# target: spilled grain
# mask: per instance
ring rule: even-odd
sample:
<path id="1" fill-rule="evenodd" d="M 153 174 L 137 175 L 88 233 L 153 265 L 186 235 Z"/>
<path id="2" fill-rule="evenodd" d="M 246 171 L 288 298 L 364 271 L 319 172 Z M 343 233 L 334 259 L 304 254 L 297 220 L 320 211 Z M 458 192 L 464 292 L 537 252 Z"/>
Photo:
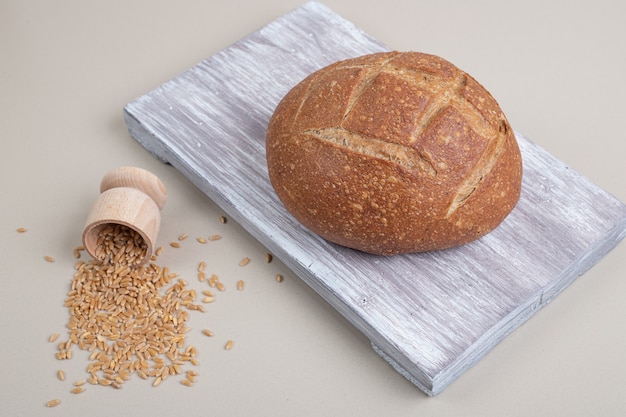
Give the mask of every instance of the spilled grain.
<path id="1" fill-rule="evenodd" d="M 85 250 L 84 246 L 80 245 L 76 247 L 75 246 L 73 253 L 74 253 L 74 257 L 78 259 L 79 258 L 81 257 L 81 252 Z"/>
<path id="2" fill-rule="evenodd" d="M 78 381 L 76 388 L 81 388 L 84 383 L 120 388 L 135 372 L 141 379 L 151 379 L 156 387 L 173 372 L 180 372 L 185 364 L 197 364 L 196 360 L 188 352 L 184 337 L 188 330 L 189 311 L 204 310 L 194 303 L 196 296 L 194 289 L 188 289 L 188 283 L 167 268 L 151 263 L 139 266 L 132 262 L 140 251 L 128 244 L 129 233 L 117 228 L 108 228 L 102 242 L 108 248 L 100 250 L 107 262 L 96 259 L 77 262 L 70 290 L 64 304 L 70 314 L 68 322 L 69 338 L 58 345 L 57 359 L 64 360 L 71 358 L 74 347 L 90 352 L 87 370 L 89 378 L 84 381 Z M 116 233 L 124 233 L 126 244 L 116 244 Z M 55 341 L 59 336 L 55 334 L 48 340 Z M 138 244 L 142 241 L 131 240 Z"/>
<path id="3" fill-rule="evenodd" d="M 61 401 L 57 399 L 52 399 L 54 400 L 51 400 L 46 403 L 46 407 L 55 407 L 61 403 Z"/>

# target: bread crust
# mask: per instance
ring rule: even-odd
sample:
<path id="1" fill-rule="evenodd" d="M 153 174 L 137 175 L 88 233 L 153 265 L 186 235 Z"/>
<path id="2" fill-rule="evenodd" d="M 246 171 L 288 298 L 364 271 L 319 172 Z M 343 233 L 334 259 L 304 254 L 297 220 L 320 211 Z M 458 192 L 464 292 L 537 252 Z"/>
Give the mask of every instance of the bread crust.
<path id="1" fill-rule="evenodd" d="M 367 55 L 335 63 L 310 75 L 288 92 L 278 105 L 268 125 L 266 140 L 268 170 L 271 183 L 287 210 L 306 227 L 329 241 L 372 254 L 390 255 L 446 249 L 476 240 L 496 228 L 512 210 L 519 199 L 522 174 L 522 160 L 513 131 L 498 104 L 488 91 L 470 76 L 442 58 L 420 52 L 394 52 Z"/>

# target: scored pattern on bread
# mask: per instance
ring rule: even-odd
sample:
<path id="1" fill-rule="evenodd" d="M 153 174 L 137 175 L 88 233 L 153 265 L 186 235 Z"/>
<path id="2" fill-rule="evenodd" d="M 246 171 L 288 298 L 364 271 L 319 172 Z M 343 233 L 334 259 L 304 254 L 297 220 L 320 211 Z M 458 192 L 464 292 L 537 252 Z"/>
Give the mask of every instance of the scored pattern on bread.
<path id="1" fill-rule="evenodd" d="M 357 152 L 384 159 L 412 168 L 418 168 L 426 175 L 437 175 L 437 168 L 429 156 L 419 152 L 414 145 L 436 117 L 451 106 L 457 107 L 472 130 L 493 143 L 487 146 L 481 158 L 482 162 L 476 164 L 473 171 L 469 173 L 465 182 L 459 186 L 457 194 L 450 204 L 446 216 L 450 215 L 467 200 L 484 176 L 488 174 L 502 150 L 504 137 L 502 131 L 507 129 L 505 119 L 501 123 L 501 128 L 496 130 L 463 94 L 467 86 L 468 75 L 460 71 L 451 77 L 447 71 L 441 75 L 424 69 L 410 70 L 389 63 L 397 53 L 390 53 L 388 57 L 375 64 L 349 65 L 338 65 L 338 69 L 354 69 L 367 71 L 364 78 L 356 88 L 349 100 L 339 126 L 320 129 L 310 129 L 304 132 L 321 139 L 340 144 Z M 407 144 L 396 143 L 354 132 L 342 126 L 356 107 L 357 114 L 359 109 L 358 104 L 364 93 L 370 89 L 377 78 L 389 74 L 409 86 L 413 86 L 431 95 L 416 121 L 414 130 L 407 138 Z M 297 119 L 302 106 L 309 96 L 310 88 L 305 94 L 294 119 Z"/>
<path id="2" fill-rule="evenodd" d="M 511 128 L 495 99 L 473 78 L 442 58 L 426 54 L 392 52 L 374 54 L 338 62 L 312 74 L 291 90 L 279 104 L 268 126 L 267 153 L 270 180 L 287 209 L 306 226 L 331 241 L 369 252 L 386 254 L 437 249 L 463 244 L 482 236 L 495 228 L 506 216 L 518 200 L 521 183 L 521 157 Z M 394 206 L 388 206 L 385 193 L 394 193 Z M 385 178 L 392 178 L 394 186 L 383 185 Z"/>
<path id="3" fill-rule="evenodd" d="M 358 153 L 375 157 L 376 158 L 388 160 L 411 169 L 417 168 L 419 172 L 433 177 L 438 174 L 429 159 L 422 157 L 416 149 L 412 147 L 385 141 L 372 137 L 365 140 L 362 135 L 356 134 L 346 129 L 339 127 L 330 127 L 319 129 L 310 129 L 303 132 L 308 135 L 352 150 Z"/>
<path id="4" fill-rule="evenodd" d="M 458 187 L 457 192 L 452 201 L 446 214 L 446 218 L 450 217 L 471 195 L 476 190 L 483 178 L 485 178 L 494 167 L 504 149 L 504 143 L 506 139 L 505 134 L 498 134 L 491 142 L 488 147 L 467 177 L 463 183 Z M 506 123 L 502 123 L 502 129 L 505 133 L 507 129 Z"/>

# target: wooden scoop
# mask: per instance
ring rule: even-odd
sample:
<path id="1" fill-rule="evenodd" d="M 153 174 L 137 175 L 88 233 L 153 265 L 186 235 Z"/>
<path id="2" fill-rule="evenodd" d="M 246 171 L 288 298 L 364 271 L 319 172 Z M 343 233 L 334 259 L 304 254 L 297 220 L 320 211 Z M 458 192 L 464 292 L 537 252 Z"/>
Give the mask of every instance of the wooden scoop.
<path id="1" fill-rule="evenodd" d="M 153 252 L 156 242 L 156 238 L 160 227 L 161 217 L 160 211 L 166 203 L 167 197 L 166 188 L 159 178 L 150 172 L 140 168 L 132 167 L 120 167 L 111 171 L 104 176 L 101 182 L 100 189 L 101 193 L 92 207 L 88 215 L 82 237 L 84 247 L 94 258 L 99 259 L 98 252 L 98 237 L 101 230 L 109 225 L 122 225 L 130 228 L 140 234 L 147 246 L 145 257 L 137 265 L 141 265 L 149 260 Z"/>

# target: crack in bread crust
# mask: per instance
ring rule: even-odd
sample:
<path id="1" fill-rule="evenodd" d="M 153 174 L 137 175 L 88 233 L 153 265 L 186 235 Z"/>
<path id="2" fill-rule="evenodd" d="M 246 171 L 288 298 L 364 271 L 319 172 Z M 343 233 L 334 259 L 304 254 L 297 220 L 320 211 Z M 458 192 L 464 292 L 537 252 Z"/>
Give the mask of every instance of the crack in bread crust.
<path id="1" fill-rule="evenodd" d="M 320 72 L 316 72 L 309 76 L 308 80 L 308 84 L 304 92 L 292 119 L 292 124 L 295 124 L 299 117 L 303 107 L 310 95 L 311 95 L 312 89 L 311 87 L 320 76 Z"/>
<path id="2" fill-rule="evenodd" d="M 383 72 L 385 67 L 394 55 L 390 55 L 387 59 L 382 62 L 378 67 L 374 67 L 374 69 L 369 71 L 365 78 L 358 86 L 355 92 L 351 96 L 342 119 L 341 124 L 346 120 L 352 111 L 354 107 L 359 100 L 363 92 L 367 90 L 378 75 Z M 347 68 L 353 68 L 366 69 L 371 66 L 364 66 L 344 67 Z"/>
<path id="3" fill-rule="evenodd" d="M 457 191 L 446 213 L 445 218 L 449 218 L 469 199 L 479 186 L 482 180 L 490 173 L 505 149 L 506 135 L 507 130 L 506 123 L 503 122 L 501 131 L 499 131 L 495 138 L 490 140 L 490 143 L 463 182 L 457 187 Z"/>
<path id="4" fill-rule="evenodd" d="M 419 173 L 434 177 L 438 174 L 437 173 L 430 161 L 420 155 L 416 149 L 406 146 L 378 139 L 349 131 L 340 127 L 329 127 L 331 128 L 313 129 L 309 129 L 302 132 L 318 139 L 352 151 L 353 152 L 392 162 L 399 165 L 413 170 L 417 169 Z"/>

